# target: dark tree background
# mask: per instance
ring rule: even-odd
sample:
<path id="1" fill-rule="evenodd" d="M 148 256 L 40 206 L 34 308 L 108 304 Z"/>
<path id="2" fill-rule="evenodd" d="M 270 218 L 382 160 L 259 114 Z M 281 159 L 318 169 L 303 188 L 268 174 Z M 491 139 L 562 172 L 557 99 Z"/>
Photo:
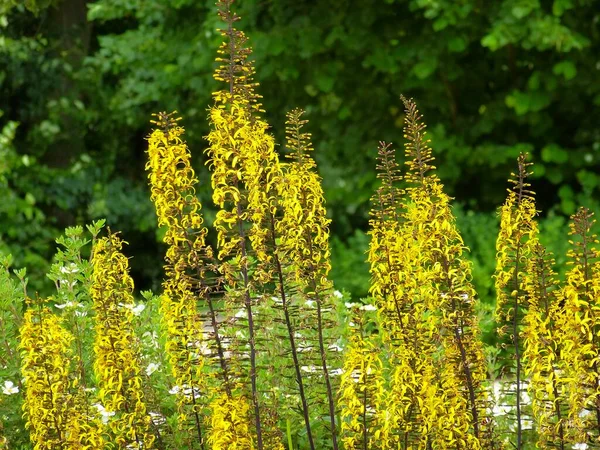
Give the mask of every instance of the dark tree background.
<path id="1" fill-rule="evenodd" d="M 368 272 L 363 262 L 367 241 L 369 198 L 376 185 L 374 162 L 377 140 L 393 141 L 401 157 L 403 112 L 398 98 L 401 93 L 415 98 L 428 124 L 440 176 L 457 202 L 457 214 L 467 245 L 471 246 L 475 280 L 484 301 L 491 304 L 497 207 L 503 202 L 509 176 L 519 152 L 528 151 L 535 162 L 534 188 L 538 194 L 545 240 L 556 253 L 559 264 L 564 263 L 566 220 L 580 203 L 598 211 L 600 144 L 600 2 L 591 0 L 353 0 L 240 0 L 235 8 L 243 18 L 239 25 L 251 38 L 267 119 L 282 143 L 285 112 L 296 106 L 307 109 L 333 226 L 334 277 L 337 287 L 363 297 L 368 287 Z M 151 112 L 176 109 L 182 114 L 201 183 L 199 192 L 209 222 L 214 213 L 204 159 L 207 106 L 211 101 L 213 60 L 220 37 L 215 31 L 219 26 L 213 1 L 185 0 L 0 0 L 0 197 L 0 250 L 13 253 L 16 265 L 29 267 L 34 288 L 44 292 L 48 285 L 43 276 L 54 251 L 54 239 L 63 227 L 87 222 L 105 216 L 113 229 L 122 229 L 139 288 L 156 287 L 160 282 L 162 253 L 145 177 L 145 141 Z"/>

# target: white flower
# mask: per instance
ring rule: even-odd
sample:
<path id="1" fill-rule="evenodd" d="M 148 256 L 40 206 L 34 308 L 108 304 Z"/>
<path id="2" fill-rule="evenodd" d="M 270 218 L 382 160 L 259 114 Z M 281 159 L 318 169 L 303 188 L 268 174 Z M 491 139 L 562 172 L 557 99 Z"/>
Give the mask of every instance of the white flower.
<path id="1" fill-rule="evenodd" d="M 508 414 L 512 411 L 512 407 L 508 405 L 499 405 L 495 404 L 493 408 L 492 412 L 494 416 L 502 416 Z"/>
<path id="2" fill-rule="evenodd" d="M 78 303 L 71 301 L 67 301 L 66 303 L 62 304 L 56 304 L 55 307 L 57 307 L 59 309 L 69 308 L 84 307 L 84 305 L 80 303 Z"/>
<path id="3" fill-rule="evenodd" d="M 588 447 L 589 446 L 585 443 L 576 443 L 578 444 L 574 444 L 572 447 L 573 450 L 586 450 Z"/>
<path id="4" fill-rule="evenodd" d="M 343 369 L 339 368 L 338 369 L 334 369 L 329 371 L 329 375 L 332 376 L 338 376 L 342 374 L 343 373 Z"/>
<path id="5" fill-rule="evenodd" d="M 87 311 L 77 311 L 76 310 L 75 315 L 79 317 L 83 317 L 87 316 Z"/>
<path id="6" fill-rule="evenodd" d="M 333 295 L 338 298 L 343 298 L 343 294 L 338 290 L 334 290 Z"/>
<path id="7" fill-rule="evenodd" d="M 200 392 L 199 389 L 195 388 L 190 388 L 189 386 L 185 385 L 182 387 L 177 385 L 175 386 L 169 390 L 169 394 L 178 395 L 178 394 L 182 394 L 187 397 L 191 398 L 193 394 L 196 398 L 200 396 Z"/>
<path id="8" fill-rule="evenodd" d="M 19 393 L 19 389 L 12 381 L 8 380 L 4 382 L 4 385 L 2 391 L 5 395 L 10 395 Z"/>
<path id="9" fill-rule="evenodd" d="M 102 404 L 98 403 L 92 405 L 97 408 L 102 417 L 102 420 L 101 418 L 103 424 L 107 424 L 110 417 L 114 416 L 116 412 L 112 411 L 107 411 Z"/>
<path id="10" fill-rule="evenodd" d="M 147 340 L 150 346 L 156 348 L 160 347 L 159 346 L 158 336 L 157 332 L 153 331 L 154 332 L 147 331 L 143 333 L 142 337 Z"/>
<path id="11" fill-rule="evenodd" d="M 592 411 L 585 409 L 584 409 L 579 413 L 579 417 L 582 418 L 584 418 L 592 413 L 590 412 Z"/>
<path id="12" fill-rule="evenodd" d="M 365 311 L 376 311 L 377 309 L 374 305 L 368 304 L 364 305 L 363 305 L 358 309 Z"/>
<path id="13" fill-rule="evenodd" d="M 71 289 L 77 284 L 77 280 L 74 280 L 70 281 L 66 279 L 60 279 L 58 280 L 60 288 L 61 287 L 66 287 L 70 289 Z"/>
<path id="14" fill-rule="evenodd" d="M 236 311 L 235 317 L 239 319 L 244 318 L 247 316 L 246 310 L 242 309 L 240 309 L 237 313 Z"/>
<path id="15" fill-rule="evenodd" d="M 74 274 L 79 272 L 79 269 L 75 263 L 71 263 L 67 266 L 61 266 L 59 270 L 60 270 L 61 273 L 66 274 L 70 274 L 68 273 Z"/>
<path id="16" fill-rule="evenodd" d="M 345 304 L 344 304 L 347 309 L 350 309 L 355 308 L 361 306 L 357 303 L 345 302 Z"/>
<path id="17" fill-rule="evenodd" d="M 314 366 L 302 366 L 301 369 L 302 371 L 310 373 L 313 373 L 317 371 L 317 368 Z"/>
<path id="18" fill-rule="evenodd" d="M 145 308 L 145 304 L 141 303 L 132 308 L 132 311 L 135 316 L 139 316 L 144 310 Z"/>
<path id="19" fill-rule="evenodd" d="M 207 344 L 206 342 L 202 342 L 200 346 L 200 352 L 202 355 L 209 356 L 212 354 L 212 350 L 211 349 Z"/>
<path id="20" fill-rule="evenodd" d="M 306 306 L 310 308 L 314 307 L 314 306 L 316 303 L 316 301 L 308 299 L 305 303 Z"/>
<path id="21" fill-rule="evenodd" d="M 133 304 L 134 303 L 129 304 L 119 303 L 119 306 L 130 310 L 135 316 L 139 316 L 141 313 L 145 308 L 145 304 L 141 303 L 137 305 Z"/>
<path id="22" fill-rule="evenodd" d="M 149 376 L 151 376 L 154 372 L 158 370 L 160 366 L 160 364 L 155 363 L 151 363 L 147 366 L 146 370 L 146 374 Z"/>

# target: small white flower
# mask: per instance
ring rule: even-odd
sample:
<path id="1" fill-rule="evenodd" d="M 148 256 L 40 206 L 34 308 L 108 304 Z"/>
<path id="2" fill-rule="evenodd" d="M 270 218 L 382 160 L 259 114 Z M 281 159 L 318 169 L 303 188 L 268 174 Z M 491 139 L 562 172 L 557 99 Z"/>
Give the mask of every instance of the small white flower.
<path id="1" fill-rule="evenodd" d="M 525 415 L 523 415 L 522 420 L 522 429 L 526 430 L 534 428 L 533 427 L 533 422 L 529 416 Z"/>
<path id="2" fill-rule="evenodd" d="M 338 290 L 334 290 L 333 295 L 338 298 L 343 298 L 343 294 Z"/>
<path id="3" fill-rule="evenodd" d="M 576 443 L 578 444 L 574 444 L 572 447 L 573 450 L 586 450 L 588 447 L 589 446 L 585 443 Z"/>
<path id="4" fill-rule="evenodd" d="M 314 366 L 302 366 L 301 369 L 302 371 L 310 373 L 313 373 L 317 371 L 317 368 Z"/>
<path id="5" fill-rule="evenodd" d="M 147 366 L 146 370 L 146 374 L 149 376 L 151 376 L 154 372 L 158 370 L 160 366 L 160 364 L 155 363 L 151 363 Z"/>
<path id="6" fill-rule="evenodd" d="M 87 311 L 76 311 L 75 314 L 78 317 L 83 317 L 87 316 Z"/>
<path id="7" fill-rule="evenodd" d="M 57 309 L 73 308 L 80 307 L 84 307 L 84 305 L 80 303 L 78 303 L 71 301 L 67 301 L 66 303 L 62 304 L 56 304 L 55 307 L 59 308 Z"/>
<path id="8" fill-rule="evenodd" d="M 241 318 L 245 318 L 247 315 L 246 311 L 244 309 L 240 309 L 237 313 L 236 311 L 235 317 L 239 319 Z"/>
<path id="9" fill-rule="evenodd" d="M 376 311 L 377 309 L 374 305 L 368 304 L 364 305 L 363 305 L 358 309 L 365 311 Z"/>
<path id="10" fill-rule="evenodd" d="M 359 307 L 361 306 L 357 303 L 345 302 L 345 304 L 344 304 L 347 309 L 350 309 Z"/>
<path id="11" fill-rule="evenodd" d="M 60 279 L 58 280 L 60 287 L 74 288 L 73 287 L 77 284 L 77 280 L 70 281 L 66 279 Z"/>
<path id="12" fill-rule="evenodd" d="M 579 417 L 582 418 L 584 418 L 592 413 L 590 412 L 592 411 L 585 409 L 584 409 L 579 413 Z"/>
<path id="13" fill-rule="evenodd" d="M 133 304 L 134 303 L 129 304 L 119 303 L 119 306 L 130 310 L 134 315 L 135 316 L 139 316 L 141 313 L 145 308 L 145 304 L 141 303 L 137 305 Z"/>
<path id="14" fill-rule="evenodd" d="M 308 299 L 305 303 L 306 306 L 310 308 L 313 308 L 316 303 L 316 301 Z"/>
<path id="15" fill-rule="evenodd" d="M 206 342 L 202 342 L 200 345 L 200 352 L 202 355 L 209 356 L 212 354 L 212 350 L 211 349 L 207 344 Z"/>
<path id="16" fill-rule="evenodd" d="M 116 412 L 112 411 L 107 411 L 102 404 L 98 403 L 92 405 L 97 408 L 99 413 L 102 417 L 102 420 L 101 418 L 103 424 L 107 424 L 110 417 L 114 416 Z"/>
<path id="17" fill-rule="evenodd" d="M 169 394 L 175 395 L 179 394 L 181 388 L 180 387 L 176 385 L 177 386 L 173 386 L 169 391 Z"/>
<path id="18" fill-rule="evenodd" d="M 502 416 L 508 414 L 512 411 L 512 407 L 508 405 L 494 405 L 492 412 L 494 416 Z"/>
<path id="19" fill-rule="evenodd" d="M 67 266 L 61 266 L 59 270 L 60 270 L 60 272 L 64 274 L 68 274 L 69 273 L 74 274 L 79 272 L 79 269 L 75 263 L 71 263 Z"/>
<path id="20" fill-rule="evenodd" d="M 158 348 L 159 346 L 158 334 L 154 330 L 153 332 L 147 331 L 143 333 L 142 337 L 147 340 L 151 347 Z"/>
<path id="21" fill-rule="evenodd" d="M 4 382 L 4 383 L 2 391 L 5 395 L 11 395 L 16 394 L 19 392 L 19 388 L 12 381 L 8 380 Z"/>
<path id="22" fill-rule="evenodd" d="M 135 316 L 139 316 L 144 310 L 145 308 L 145 304 L 141 303 L 132 308 L 132 311 Z"/>
<path id="23" fill-rule="evenodd" d="M 332 376 L 338 376 L 342 374 L 343 373 L 343 369 L 339 368 L 338 369 L 334 369 L 329 371 L 329 375 Z"/>

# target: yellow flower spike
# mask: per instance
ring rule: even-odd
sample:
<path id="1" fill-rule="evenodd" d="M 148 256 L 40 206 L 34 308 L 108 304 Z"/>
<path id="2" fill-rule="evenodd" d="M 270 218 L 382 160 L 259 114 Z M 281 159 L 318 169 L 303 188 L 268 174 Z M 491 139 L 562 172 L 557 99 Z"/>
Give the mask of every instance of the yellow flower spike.
<path id="1" fill-rule="evenodd" d="M 94 345 L 95 360 L 94 369 L 98 382 L 100 400 L 104 409 L 115 414 L 109 422 L 112 440 L 119 446 L 148 449 L 153 448 L 155 436 L 150 432 L 150 417 L 147 413 L 142 392 L 137 339 L 134 333 L 132 309 L 135 305 L 132 293 L 133 281 L 128 272 L 129 267 L 127 258 L 121 253 L 123 242 L 115 233 L 97 240 L 93 248 L 92 261 L 93 271 L 90 292 L 93 302 L 96 335 Z"/>
<path id="2" fill-rule="evenodd" d="M 218 56 L 215 60 L 219 65 L 214 74 L 214 79 L 225 84 L 228 88 L 212 93 L 216 103 L 221 109 L 234 102 L 238 102 L 238 107 L 248 108 L 254 112 L 262 112 L 259 101 L 261 96 L 254 91 L 258 84 L 252 80 L 255 74 L 254 63 L 249 57 L 252 51 L 248 44 L 248 39 L 244 32 L 235 28 L 233 24 L 239 20 L 239 16 L 231 10 L 232 0 L 217 0 L 218 15 L 227 27 L 219 31 L 224 39 L 218 50 Z"/>
<path id="3" fill-rule="evenodd" d="M 523 358 L 525 374 L 530 378 L 528 389 L 532 404 L 532 409 L 538 430 L 538 447 L 542 449 L 563 448 L 577 443 L 569 438 L 568 408 L 566 395 L 565 358 L 564 344 L 565 332 L 568 328 L 568 319 L 559 306 L 556 289 L 558 284 L 553 269 L 554 259 L 539 242 L 534 242 L 532 256 L 527 262 L 527 270 L 532 276 L 526 278 L 524 288 L 528 295 L 529 307 L 523 319 L 523 329 L 524 347 Z"/>
<path id="4" fill-rule="evenodd" d="M 249 428 L 249 423 L 247 419 L 250 411 L 250 405 L 245 397 L 238 397 L 234 399 L 225 394 L 220 397 L 214 399 L 210 405 L 211 414 L 210 418 L 211 428 L 207 441 L 212 450 L 254 450 L 255 448 Z"/>
<path id="5" fill-rule="evenodd" d="M 319 378 L 306 376 L 309 394 L 326 396 L 326 410 L 319 415 L 328 415 L 331 439 L 334 450 L 338 449 L 334 397 L 335 388 L 330 373 L 337 363 L 333 353 L 330 349 L 334 342 L 330 342 L 332 334 L 330 330 L 335 321 L 332 283 L 328 278 L 331 267 L 329 243 L 329 228 L 330 220 L 326 216 L 325 202 L 320 178 L 315 171 L 316 165 L 309 152 L 313 150 L 310 134 L 303 131 L 303 127 L 309 122 L 302 118 L 304 111 L 296 109 L 287 114 L 286 131 L 290 162 L 284 166 L 282 182 L 277 185 L 283 217 L 276 222 L 275 232 L 279 240 L 277 247 L 280 259 L 289 269 L 292 280 L 287 283 L 297 292 L 300 310 L 296 315 L 307 324 L 306 328 L 317 328 L 316 342 L 308 342 L 303 345 L 310 347 L 318 347 L 318 356 L 315 362 L 307 361 L 307 363 L 319 367 Z"/>
<path id="6" fill-rule="evenodd" d="M 530 184 L 526 181 L 530 173 L 528 169 L 529 165 L 525 154 L 521 154 L 518 159 L 518 172 L 508 181 L 515 186 L 508 190 L 508 196 L 500 211 L 500 229 L 496 244 L 497 257 L 496 259 L 495 282 L 497 297 L 495 316 L 499 329 L 500 342 L 514 355 L 515 363 L 516 429 L 515 444 L 517 449 L 522 449 L 523 441 L 523 417 L 526 409 L 522 402 L 522 394 L 524 392 L 522 366 L 523 344 L 522 338 L 523 328 L 521 321 L 528 308 L 528 296 L 525 287 L 533 283 L 532 279 L 534 275 L 525 262 L 534 257 L 534 253 L 538 240 L 538 226 L 535 218 L 537 214 L 533 190 L 529 190 Z"/>
<path id="7" fill-rule="evenodd" d="M 600 352 L 600 336 L 597 330 L 600 328 L 599 308 L 600 292 L 600 252 L 597 247 L 598 241 L 592 229 L 595 223 L 592 212 L 585 208 L 581 208 L 571 218 L 570 231 L 571 247 L 567 254 L 569 268 L 564 286 L 558 293 L 558 304 L 562 306 L 555 316 L 559 318 L 564 351 L 566 388 L 568 395 L 568 433 L 571 437 L 571 442 L 597 442 L 600 437 L 600 407 L 597 400 L 600 396 L 600 370 L 598 359 Z"/>
<path id="8" fill-rule="evenodd" d="M 36 450 L 63 448 L 80 448 L 99 449 L 104 448 L 104 442 L 99 428 L 93 419 L 86 418 L 83 408 L 71 381 L 78 375 L 70 369 L 74 355 L 71 349 L 73 337 L 62 325 L 62 320 L 38 303 L 26 311 L 20 333 L 20 347 L 22 358 L 21 372 L 23 376 L 25 389 L 24 415 L 29 429 L 31 442 Z"/>
<path id="9" fill-rule="evenodd" d="M 220 209 L 217 213 L 214 224 L 217 234 L 219 269 L 228 288 L 226 299 L 227 313 L 235 316 L 241 308 L 245 312 L 243 323 L 239 316 L 233 318 L 242 333 L 247 332 L 247 342 L 242 343 L 237 338 L 231 350 L 235 354 L 241 353 L 244 344 L 248 343 L 250 356 L 249 367 L 239 366 L 240 378 L 250 375 L 252 411 L 258 450 L 263 450 L 263 425 L 261 419 L 261 401 L 257 388 L 256 338 L 255 311 L 255 302 L 251 295 L 254 295 L 256 287 L 260 287 L 260 280 L 255 280 L 250 277 L 250 249 L 247 223 L 252 223 L 252 234 L 256 244 L 266 241 L 260 228 L 255 225 L 261 220 L 247 208 L 248 200 L 248 193 L 245 189 L 247 171 L 242 169 L 246 163 L 245 159 L 253 150 L 245 148 L 249 143 L 253 143 L 254 131 L 249 111 L 243 104 L 236 100 L 229 105 L 229 109 L 224 109 L 218 104 L 210 110 L 211 131 L 207 137 L 210 146 L 207 151 L 209 155 L 209 164 L 212 170 L 211 181 L 213 189 L 213 201 Z M 258 275 L 264 279 L 269 274 L 260 269 Z M 259 246 L 257 256 L 265 257 L 264 250 L 261 255 Z M 261 198 L 254 196 L 255 201 Z"/>
<path id="10" fill-rule="evenodd" d="M 191 153 L 183 141 L 184 128 L 175 125 L 171 119 L 174 114 L 161 113 L 156 124 L 159 128 L 150 135 L 148 152 L 149 160 L 147 164 L 152 194 L 160 224 L 167 227 L 163 240 L 168 246 L 165 269 L 168 278 L 164 285 L 165 290 L 161 304 L 161 317 L 168 336 L 166 349 L 170 360 L 175 382 L 178 387 L 179 426 L 189 435 L 198 435 L 193 445 L 203 446 L 202 440 L 209 442 L 223 428 L 236 428 L 240 424 L 226 423 L 216 429 L 209 429 L 204 438 L 202 429 L 210 418 L 204 416 L 204 409 L 211 400 L 226 395 L 233 403 L 239 397 L 237 375 L 235 364 L 227 354 L 223 343 L 222 320 L 217 313 L 217 308 L 212 297 L 219 288 L 220 281 L 212 249 L 206 242 L 206 231 L 201 214 L 202 206 L 195 194 L 196 178 L 191 165 Z M 209 348 L 219 366 L 211 367 L 203 355 L 202 348 Z M 203 331 L 203 323 L 210 324 L 212 331 L 212 340 L 206 341 Z M 200 300 L 209 311 L 202 314 L 197 305 Z M 247 423 L 236 435 L 241 436 L 244 430 L 249 433 Z M 245 439 L 251 441 L 250 433 Z"/>
<path id="11" fill-rule="evenodd" d="M 385 443 L 387 436 L 383 436 L 378 429 L 373 430 L 374 415 L 376 411 L 374 398 L 380 394 L 382 366 L 378 350 L 379 347 L 371 335 L 365 335 L 363 327 L 363 318 L 356 312 L 352 317 L 353 326 L 350 330 L 349 340 L 344 356 L 344 363 L 340 383 L 338 405 L 340 410 L 341 426 L 341 440 L 346 450 L 359 450 L 380 448 L 377 443 Z"/>
<path id="12" fill-rule="evenodd" d="M 474 307 L 475 295 L 470 279 L 470 266 L 463 255 L 465 248 L 450 207 L 450 198 L 445 194 L 437 176 L 431 172 L 433 159 L 421 117 L 413 101 L 402 98 L 406 108 L 405 128 L 408 188 L 404 191 L 396 186 L 402 178 L 390 144 L 380 143 L 377 169 L 382 183 L 372 200 L 371 241 L 369 252 L 372 280 L 370 292 L 377 304 L 384 338 L 390 349 L 390 387 L 377 407 L 382 436 L 397 436 L 398 441 L 385 440 L 385 448 L 397 448 L 399 442 L 406 447 L 413 444 L 417 448 L 451 448 L 480 449 L 490 431 L 484 426 L 488 396 L 483 386 L 486 374 L 483 354 Z M 395 421 L 390 421 L 384 413 L 391 403 L 399 406 Z"/>

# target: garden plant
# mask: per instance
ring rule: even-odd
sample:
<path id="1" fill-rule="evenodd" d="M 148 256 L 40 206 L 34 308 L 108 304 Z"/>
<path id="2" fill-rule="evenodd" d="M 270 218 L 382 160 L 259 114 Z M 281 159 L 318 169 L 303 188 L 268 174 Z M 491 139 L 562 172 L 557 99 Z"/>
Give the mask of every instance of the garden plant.
<path id="1" fill-rule="evenodd" d="M 500 208 L 495 269 L 497 349 L 487 348 L 482 341 L 479 300 L 472 281 L 472 264 L 457 225 L 451 199 L 436 171 L 425 124 L 413 98 L 399 98 L 404 114 L 404 153 L 400 159 L 393 144 L 381 141 L 377 153 L 378 189 L 372 194 L 367 259 L 370 273 L 369 297 L 355 300 L 336 290 L 331 278 L 330 223 L 315 159 L 309 121 L 302 109 L 286 113 L 285 142 L 277 143 L 265 119 L 249 43 L 229 0 L 218 0 L 222 39 L 214 75 L 220 85 L 208 110 L 207 161 L 216 216 L 207 227 L 197 192 L 199 182 L 185 138 L 184 119 L 176 112 L 155 113 L 147 140 L 146 169 L 157 221 L 166 251 L 161 292 L 136 292 L 129 265 L 126 236 L 111 229 L 103 220 L 65 230 L 48 276 L 56 288 L 50 297 L 41 297 L 28 288 L 26 270 L 12 270 L 10 255 L 0 259 L 0 449 L 98 449 L 303 450 L 600 449 L 600 256 L 592 212 L 582 206 L 571 218 L 567 272 L 564 282 L 555 273 L 553 256 L 541 243 L 534 189 L 530 180 L 533 164 L 521 153 L 509 178 L 507 199 Z"/>

